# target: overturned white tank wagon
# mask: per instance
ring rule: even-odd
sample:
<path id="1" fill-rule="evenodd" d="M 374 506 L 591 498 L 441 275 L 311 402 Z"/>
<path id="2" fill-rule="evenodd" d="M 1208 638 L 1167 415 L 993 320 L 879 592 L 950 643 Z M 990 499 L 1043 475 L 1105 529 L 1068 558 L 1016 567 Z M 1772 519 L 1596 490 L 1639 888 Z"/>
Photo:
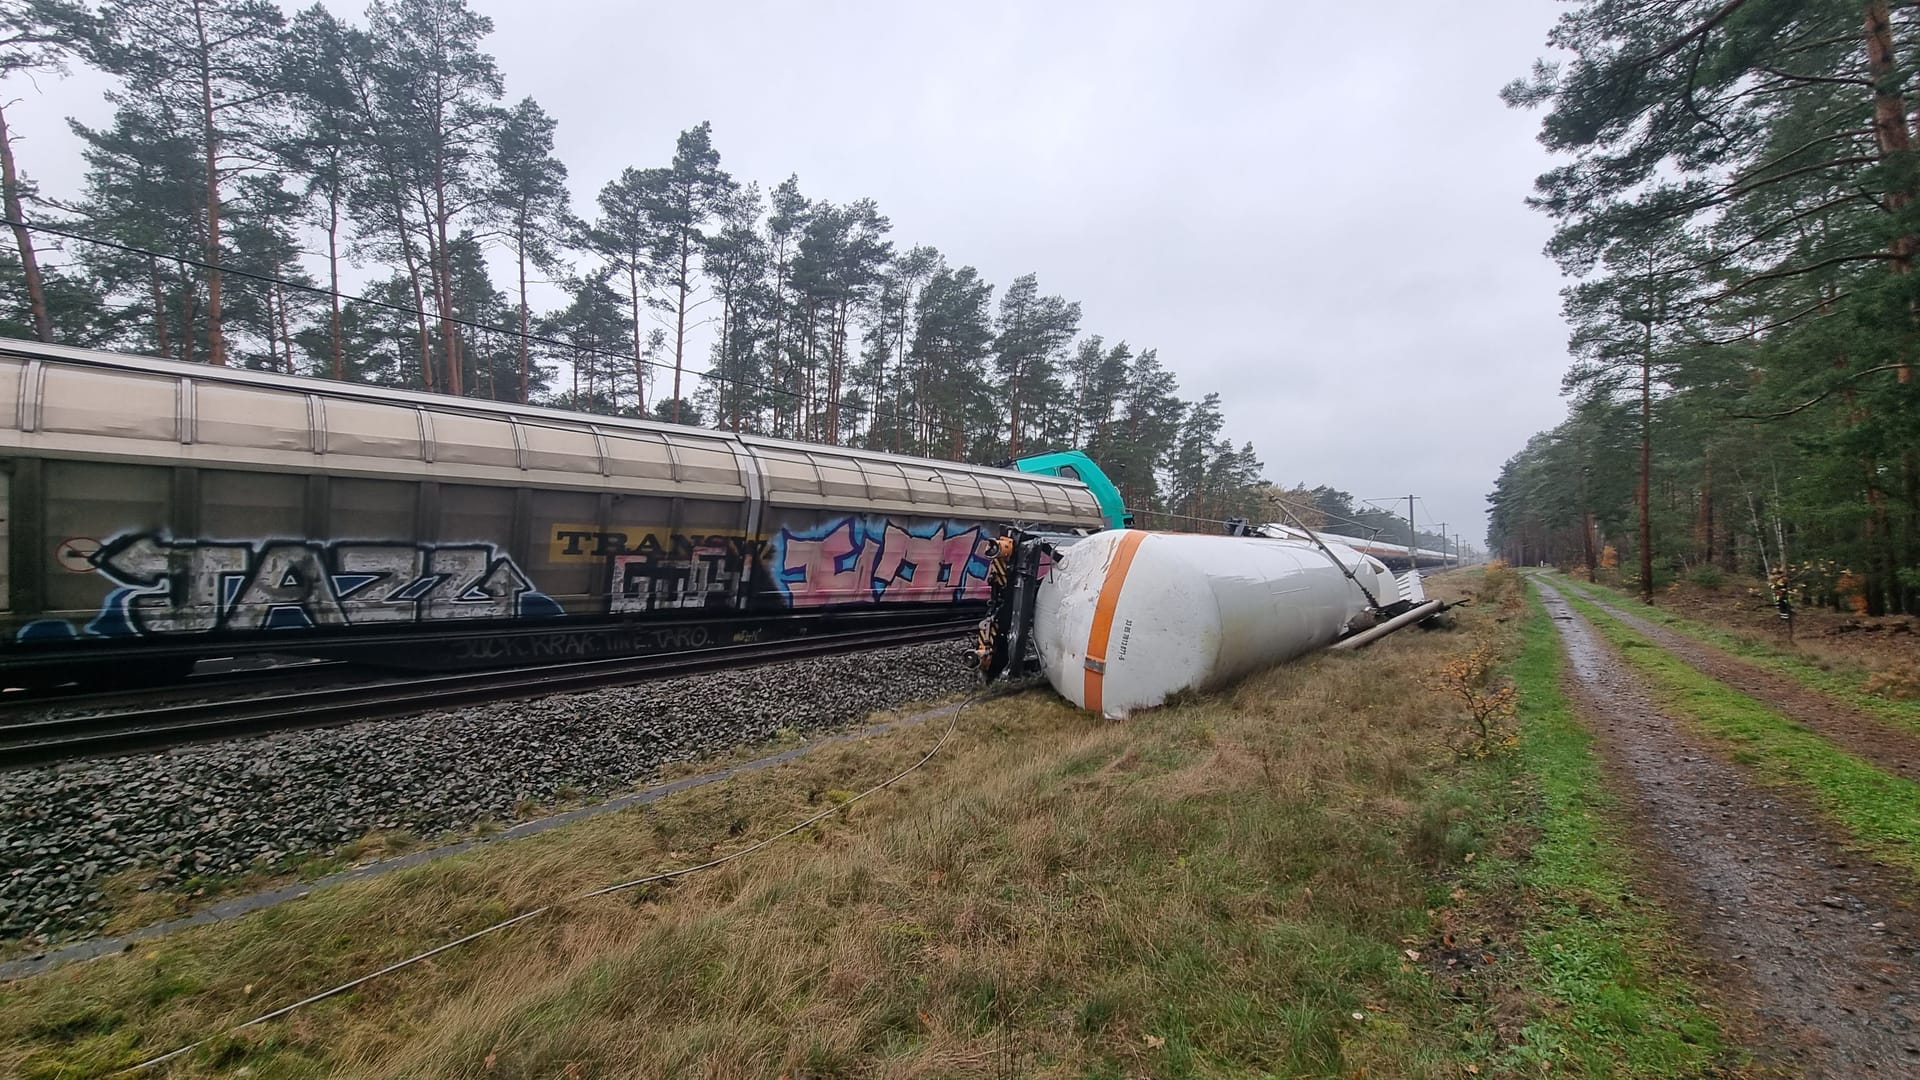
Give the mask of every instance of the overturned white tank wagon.
<path id="1" fill-rule="evenodd" d="M 1149 532 L 1126 528 L 1079 538 L 1004 538 L 1000 547 L 1006 570 L 994 610 L 982 629 L 983 650 L 998 644 L 998 657 L 982 656 L 981 667 L 992 677 L 995 664 L 1014 675 L 1038 670 L 1060 694 L 1079 706 L 1118 720 L 1139 709 L 1160 705 L 1177 692 L 1215 690 L 1247 675 L 1401 620 L 1403 625 L 1436 615 L 1443 605 L 1424 600 L 1416 574 L 1397 580 L 1380 561 L 1324 537 L 1307 540 Z M 1051 556 L 1051 565 L 1040 574 L 1039 555 Z"/>

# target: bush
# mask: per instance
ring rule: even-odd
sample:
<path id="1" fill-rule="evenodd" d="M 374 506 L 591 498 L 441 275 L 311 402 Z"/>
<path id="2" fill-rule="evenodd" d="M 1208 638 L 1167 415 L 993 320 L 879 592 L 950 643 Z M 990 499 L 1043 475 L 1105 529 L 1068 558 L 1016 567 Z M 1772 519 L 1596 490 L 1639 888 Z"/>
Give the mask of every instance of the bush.
<path id="1" fill-rule="evenodd" d="M 1478 598 L 1479 602 L 1503 608 L 1519 603 L 1521 596 L 1521 581 L 1518 573 L 1504 561 L 1496 559 L 1486 563 Z"/>
<path id="2" fill-rule="evenodd" d="M 1725 582 L 1725 576 L 1719 568 L 1711 565 L 1703 565 L 1693 569 L 1687 576 L 1687 580 L 1698 587 L 1709 590 L 1717 590 L 1722 587 Z"/>
<path id="3" fill-rule="evenodd" d="M 1455 699 L 1462 708 L 1458 709 L 1459 725 L 1447 735 L 1447 743 L 1457 756 L 1464 758 L 1486 758 L 1505 753 L 1517 745 L 1517 733 L 1511 726 L 1516 714 L 1517 692 L 1511 681 L 1494 675 L 1500 658 L 1492 644 L 1483 644 L 1445 664 L 1426 678 L 1425 684 L 1428 689 Z"/>
<path id="4" fill-rule="evenodd" d="M 1909 669 L 1895 669 L 1876 672 L 1869 677 L 1864 686 L 1867 693 L 1900 700 L 1920 700 L 1920 673 Z"/>

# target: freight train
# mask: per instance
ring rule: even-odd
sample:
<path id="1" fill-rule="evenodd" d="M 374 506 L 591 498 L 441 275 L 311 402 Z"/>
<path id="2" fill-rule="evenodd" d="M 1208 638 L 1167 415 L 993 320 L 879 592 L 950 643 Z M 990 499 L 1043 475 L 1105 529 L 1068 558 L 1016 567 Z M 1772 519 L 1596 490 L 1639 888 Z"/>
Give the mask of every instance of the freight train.
<path id="1" fill-rule="evenodd" d="M 0 687 L 145 683 L 181 677 L 201 658 L 262 653 L 340 659 L 422 669 L 474 668 L 695 648 L 788 628 L 888 613 L 985 608 L 992 541 L 1010 523 L 1068 536 L 1126 524 L 1118 493 L 1092 460 L 1073 452 L 993 468 L 624 419 L 0 339 Z"/>

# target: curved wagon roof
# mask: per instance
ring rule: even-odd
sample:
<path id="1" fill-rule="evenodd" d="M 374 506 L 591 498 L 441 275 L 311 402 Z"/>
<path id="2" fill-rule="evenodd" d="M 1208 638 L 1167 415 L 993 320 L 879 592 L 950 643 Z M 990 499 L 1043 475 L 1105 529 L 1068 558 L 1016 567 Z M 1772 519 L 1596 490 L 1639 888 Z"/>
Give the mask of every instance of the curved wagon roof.
<path id="1" fill-rule="evenodd" d="M 509 485 L 728 500 L 752 498 L 774 506 L 827 507 L 842 511 L 1101 524 L 1100 508 L 1085 484 L 1052 476 L 552 409 L 0 339 L 0 450 L 96 460 Z"/>

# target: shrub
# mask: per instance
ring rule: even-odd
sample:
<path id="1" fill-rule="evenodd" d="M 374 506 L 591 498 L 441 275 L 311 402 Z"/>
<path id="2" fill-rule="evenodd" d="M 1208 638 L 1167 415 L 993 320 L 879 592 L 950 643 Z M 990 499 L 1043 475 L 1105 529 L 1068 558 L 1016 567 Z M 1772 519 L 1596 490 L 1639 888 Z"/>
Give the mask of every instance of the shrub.
<path id="1" fill-rule="evenodd" d="M 1521 604 L 1521 580 L 1518 573 L 1501 559 L 1487 562 L 1478 596 L 1479 601 L 1507 610 Z"/>
<path id="2" fill-rule="evenodd" d="M 1920 699 L 1920 672 L 1909 669 L 1894 669 L 1877 672 L 1870 676 L 1864 686 L 1865 692 L 1899 700 L 1911 700 Z"/>
<path id="3" fill-rule="evenodd" d="M 1504 752 L 1517 745 L 1517 734 L 1511 725 L 1516 713 L 1517 691 L 1510 681 L 1494 676 L 1499 657 L 1492 644 L 1483 644 L 1445 664 L 1425 681 L 1428 689 L 1456 698 L 1464 708 L 1459 726 L 1448 733 L 1447 742 L 1450 748 L 1462 758 L 1487 758 Z"/>
<path id="4" fill-rule="evenodd" d="M 1721 570 L 1714 566 L 1707 564 L 1694 568 L 1687 576 L 1687 580 L 1698 587 L 1709 590 L 1718 590 L 1725 582 L 1725 576 Z"/>

